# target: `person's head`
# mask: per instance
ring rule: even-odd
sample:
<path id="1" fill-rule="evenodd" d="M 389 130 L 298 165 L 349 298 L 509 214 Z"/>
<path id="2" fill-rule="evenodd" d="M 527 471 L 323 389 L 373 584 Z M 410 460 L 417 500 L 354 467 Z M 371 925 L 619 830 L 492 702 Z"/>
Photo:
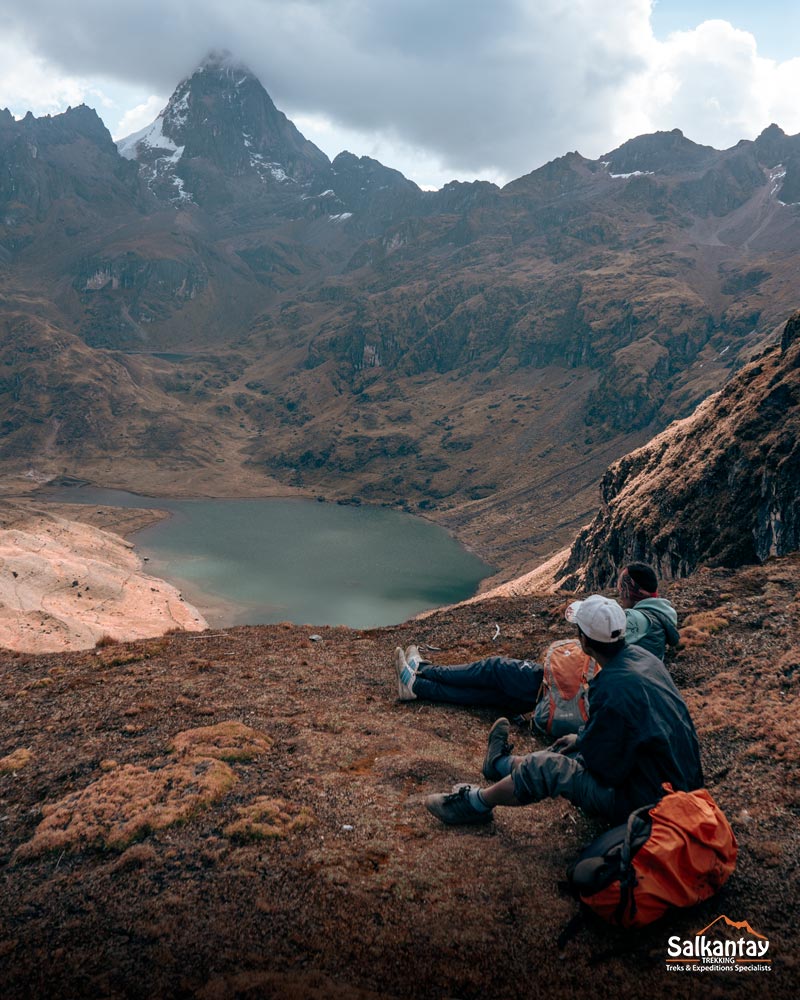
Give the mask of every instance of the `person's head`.
<path id="1" fill-rule="evenodd" d="M 618 577 L 618 590 L 623 608 L 633 608 L 639 601 L 658 596 L 658 579 L 652 567 L 644 563 L 637 562 L 626 565 Z"/>
<path id="2" fill-rule="evenodd" d="M 627 622 L 625 611 L 615 600 L 599 595 L 593 595 L 584 600 L 574 602 L 567 607 L 566 618 L 577 626 L 582 648 L 587 653 L 603 660 L 611 659 L 615 655 L 625 646 L 625 634 Z"/>

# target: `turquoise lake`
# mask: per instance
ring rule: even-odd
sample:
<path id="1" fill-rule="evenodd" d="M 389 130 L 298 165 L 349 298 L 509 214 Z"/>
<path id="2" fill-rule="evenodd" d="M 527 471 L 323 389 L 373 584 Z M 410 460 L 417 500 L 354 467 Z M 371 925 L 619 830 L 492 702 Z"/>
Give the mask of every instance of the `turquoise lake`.
<path id="1" fill-rule="evenodd" d="M 493 570 L 435 524 L 395 510 L 366 506 L 347 506 L 302 499 L 156 499 L 118 491 L 85 487 L 58 491 L 49 498 L 62 502 L 163 509 L 172 515 L 130 537 L 138 553 L 147 559 L 145 571 L 174 583 L 214 627 L 287 621 L 302 624 L 340 624 L 360 629 L 398 623 L 424 610 L 463 600 L 476 592 L 479 582 Z"/>

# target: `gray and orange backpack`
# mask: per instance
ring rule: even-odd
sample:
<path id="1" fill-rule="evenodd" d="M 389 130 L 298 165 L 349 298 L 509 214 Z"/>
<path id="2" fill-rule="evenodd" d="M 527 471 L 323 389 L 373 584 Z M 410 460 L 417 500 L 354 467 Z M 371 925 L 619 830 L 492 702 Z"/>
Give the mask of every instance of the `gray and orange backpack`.
<path id="1" fill-rule="evenodd" d="M 589 682 L 600 669 L 595 660 L 583 652 L 578 639 L 567 639 L 554 642 L 547 648 L 543 665 L 543 678 L 538 700 L 532 715 L 533 724 L 544 734 L 553 738 L 578 731 L 588 719 L 588 705 L 587 698 Z"/>
<path id="2" fill-rule="evenodd" d="M 691 792 L 675 791 L 665 783 L 665 795 L 658 803 L 633 811 L 627 822 L 602 834 L 584 849 L 567 873 L 567 883 L 571 891 L 584 905 L 609 922 L 627 928 L 644 926 L 658 919 L 672 907 L 689 907 L 709 898 L 721 888 L 735 869 L 738 847 L 735 835 L 722 811 L 705 788 Z"/>

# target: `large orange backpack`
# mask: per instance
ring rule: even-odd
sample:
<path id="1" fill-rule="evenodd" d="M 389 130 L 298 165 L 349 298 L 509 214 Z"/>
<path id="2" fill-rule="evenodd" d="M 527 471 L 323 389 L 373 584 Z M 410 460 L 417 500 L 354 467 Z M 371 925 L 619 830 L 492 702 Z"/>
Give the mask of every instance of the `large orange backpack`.
<path id="1" fill-rule="evenodd" d="M 549 646 L 544 658 L 542 683 L 537 703 L 533 713 L 533 722 L 541 732 L 554 738 L 570 733 L 576 733 L 588 719 L 587 695 L 589 681 L 601 669 L 595 660 L 583 652 L 577 639 L 555 641 Z"/>
<path id="2" fill-rule="evenodd" d="M 568 872 L 568 884 L 584 904 L 606 920 L 624 927 L 641 927 L 659 918 L 671 907 L 688 907 L 708 898 L 719 890 L 735 869 L 738 847 L 734 833 L 722 811 L 705 788 L 690 793 L 677 791 L 665 783 L 666 794 L 657 804 L 634 811 L 626 823 L 603 834 L 585 848 Z"/>

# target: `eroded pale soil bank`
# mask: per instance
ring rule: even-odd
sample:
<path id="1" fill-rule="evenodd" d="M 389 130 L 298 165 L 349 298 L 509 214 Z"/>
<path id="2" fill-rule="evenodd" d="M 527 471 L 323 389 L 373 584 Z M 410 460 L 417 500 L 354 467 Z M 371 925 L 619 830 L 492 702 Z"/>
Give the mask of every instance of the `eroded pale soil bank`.
<path id="1" fill-rule="evenodd" d="M 183 600 L 176 588 L 162 580 L 147 575 L 131 544 L 114 532 L 131 531 L 161 516 L 159 511 L 114 511 L 108 508 L 45 507 L 5 502 L 0 507 L 0 646 L 13 650 L 41 652 L 91 648 L 103 635 L 124 641 L 155 636 L 172 629 L 202 630 L 207 625 L 200 612 Z M 99 522 L 114 530 L 110 531 L 94 526 Z"/>

